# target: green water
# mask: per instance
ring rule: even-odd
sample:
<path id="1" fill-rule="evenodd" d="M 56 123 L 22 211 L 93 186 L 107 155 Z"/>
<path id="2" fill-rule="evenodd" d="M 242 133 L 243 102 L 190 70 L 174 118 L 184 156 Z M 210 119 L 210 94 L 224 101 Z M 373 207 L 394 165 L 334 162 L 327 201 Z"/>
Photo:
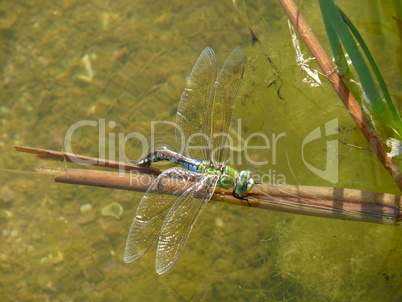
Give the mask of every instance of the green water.
<path id="1" fill-rule="evenodd" d="M 258 132 L 268 135 L 286 133 L 278 142 L 276 153 L 271 150 L 253 151 L 250 156 L 256 161 L 269 160 L 268 164 L 261 166 L 236 161 L 236 168 L 247 168 L 257 173 L 281 175 L 289 184 L 333 186 L 306 168 L 301 157 L 301 143 L 308 133 L 336 117 L 343 131 L 336 137 L 352 144 L 368 147 L 346 110 L 323 77 L 323 87 L 311 88 L 300 81 L 305 77 L 296 66 L 286 18 L 280 5 L 273 1 L 250 1 L 245 5 L 249 20 L 264 48 L 280 70 L 280 80 L 274 85 L 275 74 L 260 49 L 251 47 L 247 28 L 228 1 L 94 1 L 73 0 L 69 1 L 4 1 L 0 3 L 0 169 L 35 172 L 35 168 L 46 164 L 64 168 L 64 164 L 36 160 L 33 156 L 15 152 L 12 146 L 17 144 L 60 151 L 64 149 L 64 137 L 70 126 L 80 121 L 106 119 L 106 134 L 138 132 L 150 138 L 151 121 L 174 121 L 178 102 L 188 75 L 200 52 L 208 45 L 215 50 L 220 65 L 235 46 L 241 45 L 246 53 L 247 61 L 243 84 L 238 97 L 236 116 L 242 119 L 242 137 Z M 162 276 L 155 274 L 155 248 L 131 265 L 123 262 L 125 240 L 141 193 L 53 183 L 52 177 L 2 170 L 0 174 L 0 295 L 2 301 L 189 301 L 398 301 L 402 300 L 401 228 L 310 217 L 211 203 L 194 228 L 183 254 L 173 270 Z M 363 34 L 374 54 L 396 101 L 401 101 L 401 84 L 400 47 L 391 7 L 384 5 L 364 12 L 358 5 L 367 5 L 365 1 L 341 1 L 340 5 Z M 335 186 L 398 194 L 398 190 L 372 153 L 339 144 L 339 181 Z M 98 128 L 87 126 L 75 131 L 72 141 L 73 152 L 98 157 Z M 303 14 L 328 50 L 317 5 L 304 0 L 300 5 Z M 318 140 L 307 148 L 306 161 L 322 169 L 325 165 L 325 140 Z M 156 141 L 158 146 L 174 146 L 174 132 L 167 127 L 158 127 Z M 114 201 L 122 205 L 123 213 L 119 219 L 102 214 L 102 209 Z M 126 147 L 126 155 L 134 160 L 142 153 L 138 141 L 130 140 Z M 109 127 L 110 120 L 115 122 L 115 127 Z M 90 65 L 82 59 L 87 55 Z"/>

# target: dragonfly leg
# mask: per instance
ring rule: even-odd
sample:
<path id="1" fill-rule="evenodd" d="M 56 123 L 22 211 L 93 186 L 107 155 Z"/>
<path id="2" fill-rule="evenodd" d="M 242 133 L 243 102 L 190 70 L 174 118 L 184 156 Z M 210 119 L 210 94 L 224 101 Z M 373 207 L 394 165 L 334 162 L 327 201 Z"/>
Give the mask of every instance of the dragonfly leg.
<path id="1" fill-rule="evenodd" d="M 236 194 L 234 190 L 233 189 L 233 194 L 232 192 L 233 197 L 234 197 L 241 200 L 245 200 L 247 203 L 250 208 L 251 206 L 251 205 L 246 197 L 247 196 L 252 195 L 250 194 L 246 194 L 242 195 Z"/>

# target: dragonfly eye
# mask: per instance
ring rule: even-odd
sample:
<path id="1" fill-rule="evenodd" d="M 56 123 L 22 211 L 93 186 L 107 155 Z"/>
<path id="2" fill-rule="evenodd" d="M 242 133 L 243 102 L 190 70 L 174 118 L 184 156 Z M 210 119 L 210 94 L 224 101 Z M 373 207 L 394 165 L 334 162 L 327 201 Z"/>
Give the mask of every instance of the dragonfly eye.
<path id="1" fill-rule="evenodd" d="M 235 183 L 235 192 L 237 195 L 241 195 L 244 194 L 249 191 L 253 187 L 254 183 L 254 181 L 252 177 L 251 178 L 251 173 L 248 171 L 241 171 L 238 176 Z"/>

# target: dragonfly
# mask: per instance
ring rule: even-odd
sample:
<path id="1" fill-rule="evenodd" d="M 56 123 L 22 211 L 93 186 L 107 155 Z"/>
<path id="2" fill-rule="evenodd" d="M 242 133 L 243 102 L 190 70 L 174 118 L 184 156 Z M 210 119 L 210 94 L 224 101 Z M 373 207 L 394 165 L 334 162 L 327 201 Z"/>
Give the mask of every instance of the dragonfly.
<path id="1" fill-rule="evenodd" d="M 158 274 L 166 273 L 175 265 L 183 250 L 192 229 L 204 208 L 210 200 L 216 187 L 227 189 L 233 188 L 233 197 L 244 199 L 255 183 L 249 171 L 238 171 L 224 163 L 228 155 L 228 149 L 226 145 L 236 97 L 244 72 L 244 54 L 242 48 L 238 47 L 233 50 L 218 73 L 217 63 L 215 53 L 211 48 L 207 47 L 201 54 L 193 68 L 179 102 L 176 118 L 176 141 L 179 148 L 187 155 L 190 148 L 195 159 L 167 149 L 157 150 L 136 161 L 130 162 L 139 166 L 148 167 L 154 162 L 166 160 L 178 165 L 163 171 L 154 181 L 148 189 L 139 204 L 128 234 L 124 255 L 124 262 L 129 263 L 142 257 L 156 241 L 158 241 L 155 267 Z"/>

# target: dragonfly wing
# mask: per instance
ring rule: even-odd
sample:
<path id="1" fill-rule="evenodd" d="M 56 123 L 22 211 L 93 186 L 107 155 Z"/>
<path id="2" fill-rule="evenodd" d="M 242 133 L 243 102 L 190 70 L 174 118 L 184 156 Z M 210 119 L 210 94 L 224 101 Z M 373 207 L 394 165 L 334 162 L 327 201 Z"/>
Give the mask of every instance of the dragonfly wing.
<path id="1" fill-rule="evenodd" d="M 220 175 L 198 174 L 199 176 L 194 183 L 191 189 L 186 192 L 185 196 L 183 194 L 181 199 L 176 202 L 169 212 L 166 218 L 159 238 L 156 259 L 156 270 L 158 274 L 162 274 L 170 270 L 177 261 L 181 254 L 191 231 L 203 208 L 209 201 L 213 193 Z"/>
<path id="2" fill-rule="evenodd" d="M 211 117 L 211 128 L 210 137 L 212 141 L 212 150 L 214 150 L 214 158 L 211 159 L 216 163 L 220 163 L 226 160 L 228 149 L 224 147 L 227 141 L 227 137 L 232 118 L 236 97 L 244 71 L 245 60 L 243 51 L 241 47 L 236 47 L 231 53 L 225 62 L 218 75 L 211 93 L 212 107 L 210 115 Z"/>
<path id="3" fill-rule="evenodd" d="M 186 170 L 174 167 L 165 171 L 156 178 L 143 197 L 137 208 L 136 215 L 133 220 L 127 239 L 124 254 L 124 261 L 127 263 L 132 262 L 142 257 L 157 239 L 160 233 L 163 223 L 171 208 L 180 197 L 187 190 L 192 187 L 192 182 L 196 178 Z"/>
<path id="4" fill-rule="evenodd" d="M 210 158 L 210 148 L 198 148 L 201 146 L 207 146 L 209 139 L 211 112 L 210 94 L 214 84 L 217 74 L 217 66 L 215 54 L 211 48 L 207 47 L 201 54 L 195 64 L 189 77 L 179 103 L 176 120 L 178 127 L 176 130 L 176 138 L 178 147 L 180 147 L 179 153 L 184 153 L 185 156 L 206 160 Z M 187 139 L 192 138 L 190 143 L 193 148 L 191 153 L 187 155 Z"/>

